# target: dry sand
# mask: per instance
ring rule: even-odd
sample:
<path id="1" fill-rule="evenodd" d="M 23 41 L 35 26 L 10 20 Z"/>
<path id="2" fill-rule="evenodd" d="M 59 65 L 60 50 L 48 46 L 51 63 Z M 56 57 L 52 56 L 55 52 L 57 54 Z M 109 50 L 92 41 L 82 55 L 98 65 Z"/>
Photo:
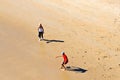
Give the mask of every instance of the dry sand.
<path id="1" fill-rule="evenodd" d="M 120 80 L 120 0 L 11 0 L 13 1 L 7 0 L 1 0 L 0 3 L 0 80 Z M 69 62 L 66 66 L 73 66 L 81 68 L 88 70 L 84 73 L 71 71 L 61 71 L 59 68 L 63 58 L 56 59 L 55 56 L 60 55 L 60 51 L 65 51 L 69 58 Z M 65 42 L 54 42 L 46 43 L 46 41 L 38 41 L 37 33 L 37 29 L 40 23 L 42 23 L 44 27 L 45 31 L 44 38 L 50 40 L 60 40 Z"/>

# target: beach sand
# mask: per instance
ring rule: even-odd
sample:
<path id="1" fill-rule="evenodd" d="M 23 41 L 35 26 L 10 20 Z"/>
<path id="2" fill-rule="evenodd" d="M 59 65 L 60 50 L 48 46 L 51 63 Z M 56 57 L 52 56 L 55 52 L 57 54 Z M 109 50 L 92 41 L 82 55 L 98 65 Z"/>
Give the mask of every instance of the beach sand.
<path id="1" fill-rule="evenodd" d="M 120 0 L 62 0 L 11 0 L 13 1 L 7 0 L 2 0 L 0 3 L 0 80 L 120 80 Z M 60 68 L 63 59 L 61 58 L 55 59 L 56 56 L 60 55 L 61 51 L 65 51 L 69 59 L 69 63 L 65 66 L 70 66 L 70 67 L 74 66 L 78 70 L 68 71 L 61 71 Z M 38 32 L 37 30 L 40 23 L 42 24 L 45 30 L 44 37 L 47 41 L 38 41 Z M 82 73 L 80 68 L 87 71 Z"/>

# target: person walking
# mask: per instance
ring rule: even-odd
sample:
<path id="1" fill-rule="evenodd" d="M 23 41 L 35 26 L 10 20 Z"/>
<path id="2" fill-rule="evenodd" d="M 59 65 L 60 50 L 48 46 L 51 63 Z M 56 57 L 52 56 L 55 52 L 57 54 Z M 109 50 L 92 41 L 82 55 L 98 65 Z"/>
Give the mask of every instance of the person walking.
<path id="1" fill-rule="evenodd" d="M 44 29 L 41 23 L 40 26 L 38 28 L 38 36 L 40 41 L 44 39 L 43 35 L 44 33 Z"/>
<path id="2" fill-rule="evenodd" d="M 68 58 L 66 54 L 64 53 L 66 52 L 61 52 L 62 56 L 57 56 L 56 58 L 60 57 L 64 57 L 62 58 L 64 59 L 61 65 L 61 69 L 67 70 L 66 69 L 65 65 L 68 63 Z"/>

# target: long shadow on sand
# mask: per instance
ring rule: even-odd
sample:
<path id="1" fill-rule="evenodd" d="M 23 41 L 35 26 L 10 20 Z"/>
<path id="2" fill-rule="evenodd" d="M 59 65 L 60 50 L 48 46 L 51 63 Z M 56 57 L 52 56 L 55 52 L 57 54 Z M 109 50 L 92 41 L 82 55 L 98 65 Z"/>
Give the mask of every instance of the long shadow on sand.
<path id="1" fill-rule="evenodd" d="M 88 70 L 81 68 L 73 66 L 67 66 L 66 69 L 67 71 L 71 71 L 76 72 L 85 73 L 87 70 L 88 72 Z"/>
<path id="2" fill-rule="evenodd" d="M 57 42 L 65 42 L 62 40 L 52 40 L 44 39 L 42 40 L 47 42 L 45 43 Z"/>

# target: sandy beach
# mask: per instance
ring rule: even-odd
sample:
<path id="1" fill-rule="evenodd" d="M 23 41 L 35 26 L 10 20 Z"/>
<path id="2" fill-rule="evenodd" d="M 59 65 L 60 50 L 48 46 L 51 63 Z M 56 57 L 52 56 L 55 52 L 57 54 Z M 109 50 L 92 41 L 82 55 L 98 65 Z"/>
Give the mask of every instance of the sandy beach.
<path id="1" fill-rule="evenodd" d="M 120 80 L 120 0 L 11 0 L 13 1 L 7 0 L 1 0 L 0 3 L 0 80 Z M 60 70 L 61 64 L 63 60 L 62 58 L 54 58 L 59 55 L 63 51 L 65 51 L 69 59 L 69 63 L 65 66 L 72 68 L 76 68 L 71 71 L 64 71 Z M 45 30 L 44 37 L 47 40 L 39 41 L 38 37 L 38 33 L 37 29 L 38 29 L 40 23 L 42 24 Z"/>

